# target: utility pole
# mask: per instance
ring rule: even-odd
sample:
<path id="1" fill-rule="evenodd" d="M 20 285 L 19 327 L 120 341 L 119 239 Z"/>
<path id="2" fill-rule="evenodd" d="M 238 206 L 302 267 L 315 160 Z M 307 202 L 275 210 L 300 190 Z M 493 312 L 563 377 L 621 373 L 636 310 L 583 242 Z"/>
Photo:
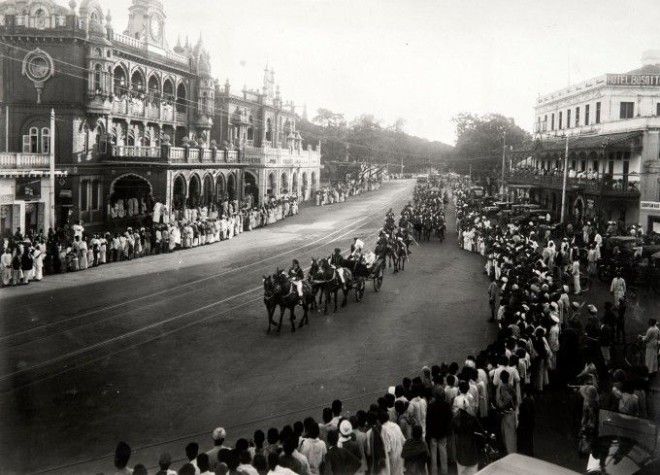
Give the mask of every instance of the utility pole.
<path id="1" fill-rule="evenodd" d="M 569 137 L 567 133 L 566 137 L 565 148 L 564 165 L 563 176 L 562 191 L 561 212 L 560 221 L 562 225 L 564 223 L 566 202 L 566 193 L 568 170 L 568 157 L 569 141 Z"/>
<path id="2" fill-rule="evenodd" d="M 503 148 L 502 152 L 501 187 L 501 201 L 505 201 L 505 173 L 506 151 L 506 129 L 503 135 Z"/>
<path id="3" fill-rule="evenodd" d="M 53 107 L 50 116 L 50 132 L 49 155 L 49 227 L 55 228 L 55 129 L 55 112 Z"/>

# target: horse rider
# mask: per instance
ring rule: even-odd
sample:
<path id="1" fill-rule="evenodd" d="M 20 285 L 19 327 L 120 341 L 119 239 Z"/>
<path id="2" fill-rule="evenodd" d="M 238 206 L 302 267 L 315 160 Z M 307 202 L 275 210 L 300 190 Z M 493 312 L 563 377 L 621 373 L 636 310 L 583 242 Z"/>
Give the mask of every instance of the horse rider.
<path id="1" fill-rule="evenodd" d="M 344 258 L 341 254 L 341 250 L 339 248 L 335 248 L 333 254 L 330 258 L 328 262 L 330 265 L 330 267 L 334 269 L 338 275 L 342 283 L 345 284 L 345 278 L 343 272 Z"/>
<path id="2" fill-rule="evenodd" d="M 304 272 L 299 263 L 298 259 L 293 259 L 292 264 L 288 271 L 288 276 L 293 284 L 295 285 L 298 295 L 301 301 L 303 297 L 303 288 Z"/>

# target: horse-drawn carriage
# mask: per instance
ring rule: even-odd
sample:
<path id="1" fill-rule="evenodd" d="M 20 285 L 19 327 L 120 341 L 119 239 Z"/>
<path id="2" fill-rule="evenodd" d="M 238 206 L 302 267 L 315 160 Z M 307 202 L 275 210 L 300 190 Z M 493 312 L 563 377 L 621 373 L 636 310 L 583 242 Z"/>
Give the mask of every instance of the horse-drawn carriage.
<path id="1" fill-rule="evenodd" d="M 371 280 L 373 284 L 374 291 L 378 293 L 382 285 L 385 267 L 385 260 L 378 258 L 374 263 L 369 266 L 357 264 L 354 272 L 355 284 L 354 282 L 355 293 L 355 297 L 358 302 L 363 298 L 366 286 L 366 281 Z"/>

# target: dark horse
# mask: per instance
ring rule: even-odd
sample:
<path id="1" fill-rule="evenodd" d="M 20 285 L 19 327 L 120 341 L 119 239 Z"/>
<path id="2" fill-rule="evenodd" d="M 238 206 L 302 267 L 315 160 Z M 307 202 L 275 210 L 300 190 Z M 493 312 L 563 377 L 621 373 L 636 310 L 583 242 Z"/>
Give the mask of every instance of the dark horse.
<path id="1" fill-rule="evenodd" d="M 343 291 L 343 300 L 341 306 L 344 307 L 347 305 L 347 296 L 349 291 L 353 285 L 353 276 L 349 269 L 342 267 L 342 271 L 344 275 L 344 284 L 342 282 L 337 269 L 333 268 L 327 259 L 314 260 L 309 274 L 312 285 L 320 285 L 322 296 L 324 296 L 324 313 L 327 314 L 328 308 L 328 302 L 333 295 L 334 297 L 334 312 L 337 312 L 337 296 L 340 289 Z"/>
<path id="2" fill-rule="evenodd" d="M 308 311 L 313 302 L 311 287 L 308 283 L 303 282 L 303 296 L 301 300 L 294 285 L 287 276 L 278 271 L 273 276 L 263 276 L 264 288 L 264 303 L 267 309 L 269 322 L 268 331 L 269 333 L 272 325 L 277 326 L 277 332 L 280 332 L 284 314 L 286 309 L 289 309 L 290 314 L 291 330 L 295 333 L 295 308 L 298 304 L 302 306 L 304 313 L 299 325 L 299 329 L 304 325 L 309 323 L 308 316 Z M 280 308 L 280 316 L 279 323 L 273 320 L 274 311 L 278 305 Z"/>

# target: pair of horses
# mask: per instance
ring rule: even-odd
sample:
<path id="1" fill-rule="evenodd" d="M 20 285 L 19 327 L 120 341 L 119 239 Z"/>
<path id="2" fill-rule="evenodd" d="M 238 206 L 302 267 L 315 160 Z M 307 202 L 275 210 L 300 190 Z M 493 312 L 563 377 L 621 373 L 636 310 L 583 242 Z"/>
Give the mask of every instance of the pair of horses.
<path id="1" fill-rule="evenodd" d="M 387 241 L 379 241 L 376 247 L 375 252 L 376 256 L 389 266 L 389 268 L 394 267 L 394 273 L 405 270 L 405 265 L 408 255 L 408 249 L 406 244 L 399 239 L 387 239 Z"/>
<path id="2" fill-rule="evenodd" d="M 324 314 L 328 313 L 328 303 L 334 296 L 334 312 L 337 312 L 337 303 L 339 290 L 343 292 L 342 308 L 346 306 L 348 293 L 354 286 L 355 281 L 351 270 L 345 267 L 338 269 L 331 266 L 328 259 L 313 259 L 307 280 L 302 282 L 302 298 L 298 293 L 295 285 L 289 277 L 278 269 L 274 275 L 263 276 L 264 300 L 268 315 L 268 333 L 274 325 L 280 333 L 284 314 L 288 309 L 292 333 L 296 330 L 295 319 L 295 309 L 299 304 L 303 309 L 303 316 L 298 326 L 300 328 L 309 323 L 309 310 L 318 309 L 324 299 Z M 272 319 L 278 306 L 280 310 L 279 323 Z M 338 272 L 343 272 L 343 281 Z M 317 304 L 317 294 L 320 298 Z"/>

